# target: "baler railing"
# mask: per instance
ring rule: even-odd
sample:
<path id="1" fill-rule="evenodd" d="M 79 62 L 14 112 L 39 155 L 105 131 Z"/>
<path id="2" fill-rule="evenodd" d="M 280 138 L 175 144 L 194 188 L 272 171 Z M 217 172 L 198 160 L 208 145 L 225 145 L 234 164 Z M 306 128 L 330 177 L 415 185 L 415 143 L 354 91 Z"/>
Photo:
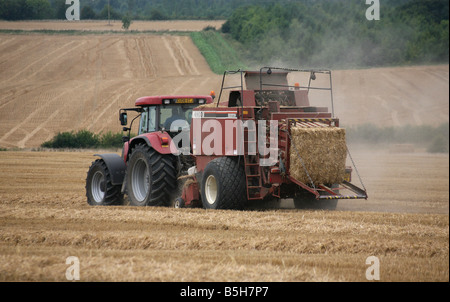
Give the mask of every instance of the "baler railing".
<path id="1" fill-rule="evenodd" d="M 273 86 L 286 87 L 290 88 L 292 86 L 286 85 L 263 83 L 262 76 L 263 72 L 266 68 L 268 74 L 272 74 L 272 70 L 278 70 L 290 72 L 303 72 L 310 73 L 308 87 L 299 87 L 293 86 L 294 88 L 307 88 L 309 93 L 309 89 L 323 90 L 330 91 L 331 107 L 331 113 L 334 118 L 334 107 L 333 90 L 332 81 L 331 70 L 321 69 L 297 69 L 277 67 L 267 67 L 269 66 L 260 68 L 260 90 L 263 90 L 263 86 Z M 317 87 L 311 86 L 311 81 L 316 79 L 315 73 L 324 74 L 329 74 L 329 87 Z"/>
<path id="2" fill-rule="evenodd" d="M 219 95 L 219 96 L 216 107 L 218 107 L 219 106 L 223 90 L 226 89 L 232 89 L 239 88 L 241 91 L 241 95 L 243 95 L 243 71 L 239 69 L 240 70 L 232 71 L 224 71 L 222 80 L 221 89 Z M 236 86 L 234 86 L 224 87 L 225 79 L 227 74 L 236 74 L 239 73 L 240 75 L 240 85 Z M 241 103 L 243 103 L 242 101 Z"/>

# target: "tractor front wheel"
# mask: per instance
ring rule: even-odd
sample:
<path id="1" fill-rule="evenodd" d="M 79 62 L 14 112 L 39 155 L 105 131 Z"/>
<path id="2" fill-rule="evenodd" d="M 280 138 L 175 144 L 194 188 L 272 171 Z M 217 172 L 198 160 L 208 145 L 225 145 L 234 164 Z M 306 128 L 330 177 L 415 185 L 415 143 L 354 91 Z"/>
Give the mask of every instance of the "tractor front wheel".
<path id="1" fill-rule="evenodd" d="M 121 192 L 121 185 L 113 185 L 111 181 L 111 175 L 105 163 L 102 159 L 96 159 L 92 164 L 87 174 L 86 183 L 86 192 L 87 200 L 88 204 L 93 205 L 119 205 L 123 204 L 123 195 Z"/>

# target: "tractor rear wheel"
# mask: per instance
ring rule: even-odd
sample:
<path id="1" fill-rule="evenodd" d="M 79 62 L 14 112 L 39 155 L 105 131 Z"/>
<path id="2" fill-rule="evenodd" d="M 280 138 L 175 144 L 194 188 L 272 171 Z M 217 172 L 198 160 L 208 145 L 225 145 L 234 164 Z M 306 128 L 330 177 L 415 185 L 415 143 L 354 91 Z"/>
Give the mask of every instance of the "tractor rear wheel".
<path id="1" fill-rule="evenodd" d="M 111 176 L 110 172 L 107 167 L 106 163 L 101 159 L 96 159 L 92 164 L 87 174 L 86 183 L 86 192 L 87 200 L 88 204 L 93 205 L 119 205 L 123 204 L 123 195 L 121 192 L 121 185 L 113 185 L 111 181 Z"/>
<path id="2" fill-rule="evenodd" d="M 239 166 L 236 160 L 228 157 L 220 157 L 209 162 L 204 171 L 202 179 L 201 192 L 202 203 L 204 208 L 209 209 L 242 209 L 247 200 L 245 175 L 243 167 Z"/>
<path id="3" fill-rule="evenodd" d="M 157 152 L 152 148 L 145 144 L 138 144 L 133 150 L 127 166 L 127 173 L 126 178 L 128 196 L 130 200 L 130 205 L 139 206 L 169 206 L 171 199 L 171 194 L 175 191 L 177 183 L 176 178 L 176 171 L 174 167 L 171 155 L 164 155 Z"/>

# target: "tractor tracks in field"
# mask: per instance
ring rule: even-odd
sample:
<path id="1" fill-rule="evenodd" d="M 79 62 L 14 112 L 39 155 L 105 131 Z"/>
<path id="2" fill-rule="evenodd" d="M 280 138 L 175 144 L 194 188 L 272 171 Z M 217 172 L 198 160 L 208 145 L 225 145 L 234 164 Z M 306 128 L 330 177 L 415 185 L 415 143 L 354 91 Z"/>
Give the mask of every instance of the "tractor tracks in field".
<path id="1" fill-rule="evenodd" d="M 10 39 L 3 41 L 0 45 L 0 54 L 5 54 L 5 56 L 0 55 L 0 70 L 4 71 L 6 72 L 5 76 L 9 76 L 10 72 L 11 68 L 17 69 L 17 68 L 21 69 L 19 65 L 24 63 L 23 60 L 28 55 L 30 47 L 27 43 L 21 43 L 15 39 Z M 45 40 L 41 40 L 37 42 L 37 43 L 33 41 L 33 45 L 30 46 L 34 49 L 38 49 L 47 42 Z M 17 65 L 15 64 L 20 63 Z M 7 79 L 9 80 L 9 77 Z"/>
<path id="2" fill-rule="evenodd" d="M 64 56 L 68 56 L 70 52 L 74 51 L 85 44 L 87 40 L 77 44 L 77 41 L 70 41 L 57 48 L 46 55 L 36 60 L 14 75 L 10 79 L 9 77 L 9 82 L 14 81 L 20 78 L 20 81 L 24 81 L 38 75 L 39 71 L 40 72 L 50 65 L 55 61 L 56 61 Z M 43 65 L 39 65 L 43 63 Z"/>
<path id="3" fill-rule="evenodd" d="M 164 44 L 167 49 L 169 54 L 173 61 L 175 67 L 178 72 L 180 76 L 191 75 L 201 75 L 195 65 L 194 61 L 185 48 L 182 43 L 181 38 L 183 37 L 177 36 L 173 36 L 169 37 L 164 35 L 162 38 Z"/>
<path id="4" fill-rule="evenodd" d="M 147 77 L 151 77 L 155 76 L 157 71 L 156 70 L 150 50 L 150 45 L 148 45 L 148 41 L 144 38 L 139 38 L 141 39 L 136 39 L 137 49 L 139 56 L 140 63 L 144 70 L 144 76 Z"/>
<path id="5" fill-rule="evenodd" d="M 55 104 L 59 103 L 64 96 L 73 93 L 74 90 L 78 90 L 83 84 L 79 84 L 70 90 L 66 90 L 62 92 L 55 95 L 44 102 L 42 102 L 43 106 L 39 106 L 29 114 L 19 123 L 18 123 L 0 138 L 0 142 L 5 143 L 11 144 L 7 139 L 13 134 L 17 131 L 22 129 L 27 125 L 31 124 L 37 126 L 29 132 L 24 131 L 28 133 L 19 140 L 15 145 L 20 148 L 24 148 L 27 141 L 35 135 L 41 130 L 52 120 L 59 114 L 64 107 Z M 37 123 L 36 120 L 40 119 L 45 116 L 45 119 L 41 122 Z M 52 112 L 51 115 L 47 114 L 48 112 Z M 48 97 L 40 97 L 46 99 Z"/>
<path id="6" fill-rule="evenodd" d="M 152 78 L 156 76 L 158 72 L 158 69 L 155 63 L 155 60 L 151 43 L 147 37 L 138 37 L 131 39 L 125 39 L 123 45 L 123 50 L 124 56 L 128 62 L 128 66 L 133 78 Z"/>
<path id="7" fill-rule="evenodd" d="M 105 97 L 103 101 L 107 104 L 101 104 L 103 109 L 100 113 L 95 113 L 95 117 L 89 122 L 89 126 L 86 128 L 91 131 L 94 130 L 97 132 L 103 131 L 105 127 L 105 123 L 99 126 L 97 124 L 102 117 L 107 113 L 111 113 L 111 108 L 114 106 L 120 107 L 119 100 L 126 96 L 130 94 L 135 87 L 133 83 L 120 87 L 120 92 L 114 95 L 114 97 L 110 98 Z M 110 115 L 110 117 L 115 116 L 117 115 Z M 95 112 L 96 108 L 95 107 L 93 111 Z"/>
<path id="8" fill-rule="evenodd" d="M 32 85 L 28 85 L 30 86 L 22 87 L 19 91 L 19 88 L 13 86 L 8 90 L 0 95 L 0 110 L 1 110 L 6 106 L 10 104 L 15 102 L 17 98 L 22 96 L 26 94 L 32 89 Z"/>

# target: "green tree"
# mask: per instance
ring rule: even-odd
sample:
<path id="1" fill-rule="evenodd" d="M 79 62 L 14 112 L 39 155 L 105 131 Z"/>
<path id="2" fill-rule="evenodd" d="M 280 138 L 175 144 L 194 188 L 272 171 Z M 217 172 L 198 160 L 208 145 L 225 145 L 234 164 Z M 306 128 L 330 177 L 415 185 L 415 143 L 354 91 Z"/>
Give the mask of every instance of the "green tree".
<path id="1" fill-rule="evenodd" d="M 48 0 L 26 0 L 25 4 L 25 8 L 27 12 L 27 18 L 30 19 L 49 19 L 53 17 L 54 15 L 53 10 Z"/>
<path id="2" fill-rule="evenodd" d="M 362 1 L 355 0 L 337 1 L 321 0 L 323 1 L 280 1 L 275 4 L 261 4 L 241 7 L 235 10 L 222 27 L 222 31 L 238 41 L 237 45 L 247 61 L 256 65 L 279 62 L 283 65 L 294 65 L 304 67 L 350 68 L 429 63 L 447 63 L 449 59 L 449 45 L 448 0 L 395 0 L 383 4 L 381 21 L 368 21 L 364 14 L 368 6 Z"/>
<path id="3" fill-rule="evenodd" d="M 25 0 L 1 0 L 0 3 L 0 18 L 6 20 L 18 20 L 25 19 L 26 17 Z"/>
<path id="4" fill-rule="evenodd" d="M 97 14 L 95 12 L 92 8 L 93 7 L 88 6 L 84 6 L 81 10 L 81 14 L 80 18 L 83 20 L 87 19 L 90 20 L 95 19 L 97 18 Z"/>
<path id="5" fill-rule="evenodd" d="M 122 28 L 126 30 L 128 30 L 132 22 L 132 20 L 130 14 L 127 13 L 123 15 L 122 20 Z"/>
<path id="6" fill-rule="evenodd" d="M 165 20 L 168 18 L 165 15 L 158 10 L 156 9 L 152 9 L 150 13 L 149 19 L 152 20 Z"/>
<path id="7" fill-rule="evenodd" d="M 66 6 L 65 1 L 66 0 L 55 0 L 52 2 L 52 6 L 54 10 L 54 15 L 56 19 L 66 19 L 66 15 L 65 14 L 68 6 Z"/>
<path id="8" fill-rule="evenodd" d="M 109 8 L 109 18 L 112 19 L 119 19 L 121 18 L 121 14 L 112 7 L 112 4 Z M 98 15 L 100 19 L 107 20 L 108 18 L 108 5 L 106 4 Z"/>

